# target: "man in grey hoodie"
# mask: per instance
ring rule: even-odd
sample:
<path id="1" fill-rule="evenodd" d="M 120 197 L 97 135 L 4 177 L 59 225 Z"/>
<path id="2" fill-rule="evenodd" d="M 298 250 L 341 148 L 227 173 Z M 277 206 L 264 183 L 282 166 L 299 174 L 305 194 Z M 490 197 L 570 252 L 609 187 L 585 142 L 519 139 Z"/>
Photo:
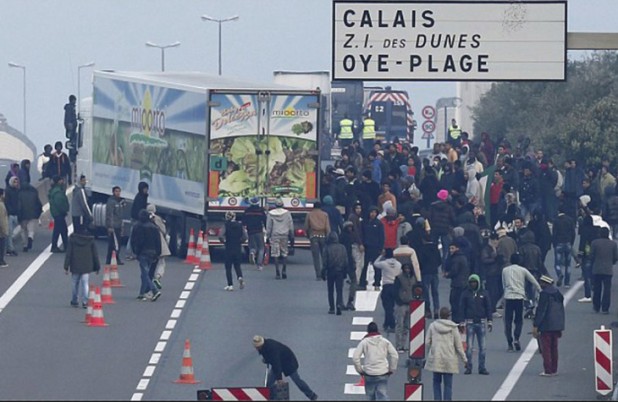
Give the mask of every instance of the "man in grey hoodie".
<path id="1" fill-rule="evenodd" d="M 275 209 L 268 212 L 266 226 L 267 239 L 270 243 L 271 255 L 274 258 L 276 271 L 276 279 L 287 279 L 286 266 L 286 261 L 288 254 L 288 241 L 294 237 L 294 227 L 291 213 L 283 207 L 284 205 L 282 199 L 278 198 L 275 204 Z M 280 274 L 279 267 L 280 262 L 282 265 L 282 270 Z"/>
<path id="2" fill-rule="evenodd" d="M 388 378 L 396 370 L 398 362 L 398 356 L 397 352 L 392 344 L 378 332 L 378 325 L 374 322 L 370 322 L 367 327 L 367 334 L 358 345 L 353 354 L 353 361 L 356 371 L 365 378 L 365 393 L 370 400 L 388 400 L 387 390 Z M 364 356 L 364 361 L 361 365 L 361 356 Z"/>

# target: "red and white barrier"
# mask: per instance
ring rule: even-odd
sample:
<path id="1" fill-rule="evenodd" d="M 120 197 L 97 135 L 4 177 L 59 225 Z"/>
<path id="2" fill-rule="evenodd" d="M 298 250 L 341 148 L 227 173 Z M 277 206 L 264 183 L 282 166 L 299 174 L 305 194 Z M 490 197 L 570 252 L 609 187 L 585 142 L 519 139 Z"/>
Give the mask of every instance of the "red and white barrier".
<path id="1" fill-rule="evenodd" d="M 602 395 L 607 395 L 613 391 L 613 374 L 612 351 L 612 331 L 606 329 L 603 325 L 600 329 L 594 331 L 595 386 L 597 392 Z"/>
<path id="2" fill-rule="evenodd" d="M 425 316 L 424 314 L 425 304 L 424 300 L 412 300 L 410 303 L 410 320 L 409 343 L 409 348 L 410 358 L 415 359 L 421 359 L 425 358 Z"/>
<path id="3" fill-rule="evenodd" d="M 407 401 L 422 401 L 422 391 L 423 385 L 421 384 L 405 384 L 404 389 L 404 400 Z"/>
<path id="4" fill-rule="evenodd" d="M 269 388 L 265 387 L 241 388 L 240 387 L 232 388 L 211 388 L 211 400 L 224 401 L 265 401 L 269 400 L 270 396 Z"/>

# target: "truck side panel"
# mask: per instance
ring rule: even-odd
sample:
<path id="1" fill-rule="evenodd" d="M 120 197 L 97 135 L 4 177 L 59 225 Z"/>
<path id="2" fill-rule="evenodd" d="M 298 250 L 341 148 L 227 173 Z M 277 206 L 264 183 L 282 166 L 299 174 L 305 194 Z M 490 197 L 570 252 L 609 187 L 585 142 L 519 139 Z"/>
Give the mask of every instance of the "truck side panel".
<path id="1" fill-rule="evenodd" d="M 151 185 L 149 201 L 159 206 L 202 215 L 204 211 L 205 174 L 204 170 L 206 135 L 206 93 L 194 92 L 141 83 L 113 79 L 95 76 L 94 81 L 92 132 L 92 190 L 111 195 L 111 188 L 116 185 L 122 188 L 124 197 L 129 198 L 135 195 L 139 181 L 145 181 Z"/>

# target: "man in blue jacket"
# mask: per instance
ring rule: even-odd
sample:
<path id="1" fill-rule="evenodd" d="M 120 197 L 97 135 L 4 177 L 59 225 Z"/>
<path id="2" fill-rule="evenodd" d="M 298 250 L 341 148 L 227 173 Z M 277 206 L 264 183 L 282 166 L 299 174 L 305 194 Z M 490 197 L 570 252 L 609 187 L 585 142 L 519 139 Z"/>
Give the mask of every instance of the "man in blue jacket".
<path id="1" fill-rule="evenodd" d="M 358 290 L 367 290 L 367 271 L 369 262 L 373 263 L 381 254 L 384 247 L 384 241 L 385 237 L 383 223 L 377 218 L 378 214 L 378 208 L 374 206 L 369 208 L 369 218 L 363 222 L 363 241 L 365 249 L 364 264 L 359 283 L 360 283 Z M 380 272 L 376 270 L 374 273 L 374 287 L 378 284 L 381 279 Z"/>

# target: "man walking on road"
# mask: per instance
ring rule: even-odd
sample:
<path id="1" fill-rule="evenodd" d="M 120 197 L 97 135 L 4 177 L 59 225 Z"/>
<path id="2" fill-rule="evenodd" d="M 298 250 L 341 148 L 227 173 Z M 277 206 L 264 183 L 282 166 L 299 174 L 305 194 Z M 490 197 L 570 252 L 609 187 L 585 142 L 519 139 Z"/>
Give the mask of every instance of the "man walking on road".
<path id="1" fill-rule="evenodd" d="M 521 351 L 520 337 L 523 325 L 523 311 L 524 301 L 526 297 L 525 286 L 527 280 L 540 292 L 541 288 L 535 278 L 527 269 L 523 267 L 520 254 L 516 253 L 512 255 L 510 260 L 511 264 L 503 269 L 502 274 L 502 279 L 504 288 L 505 310 L 504 317 L 505 333 L 509 352 L 517 351 Z M 513 320 L 515 324 L 514 335 L 512 329 Z"/>
<path id="2" fill-rule="evenodd" d="M 553 285 L 553 280 L 550 276 L 542 275 L 540 281 L 542 290 L 540 294 L 538 306 L 536 311 L 532 333 L 535 338 L 540 337 L 540 346 L 543 358 L 544 371 L 539 374 L 542 376 L 553 376 L 557 374 L 558 358 L 558 339 L 562 336 L 562 332 L 565 328 L 565 319 L 564 298 L 558 288 Z"/>
<path id="3" fill-rule="evenodd" d="M 321 209 L 321 202 L 315 202 L 312 211 L 307 214 L 305 225 L 305 229 L 310 240 L 310 245 L 316 278 L 316 280 L 321 280 L 322 260 L 322 254 L 325 247 L 326 237 L 331 231 L 328 215 Z"/>
<path id="4" fill-rule="evenodd" d="M 22 231 L 23 243 L 23 251 L 26 252 L 32 249 L 37 223 L 42 213 L 42 205 L 38 195 L 38 191 L 29 183 L 21 183 L 18 195 L 18 205 L 19 209 L 18 216 Z"/>
<path id="5" fill-rule="evenodd" d="M 255 264 L 259 271 L 263 271 L 264 249 L 265 251 L 264 236 L 264 232 L 266 225 L 267 218 L 264 210 L 259 204 L 261 200 L 257 197 L 252 197 L 249 201 L 250 205 L 244 212 L 242 219 L 242 223 L 245 227 L 247 231 L 249 246 L 249 259 L 250 263 Z"/>
<path id="6" fill-rule="evenodd" d="M 8 215 L 7 210 L 5 204 L 5 197 L 4 190 L 0 188 L 0 268 L 5 268 L 9 266 L 5 261 L 6 244 L 7 238 L 9 235 L 9 226 Z"/>
<path id="7" fill-rule="evenodd" d="M 472 352 L 474 344 L 474 338 L 477 337 L 478 346 L 479 374 L 484 375 L 489 375 L 485 365 L 486 357 L 486 331 L 491 332 L 493 327 L 491 302 L 488 291 L 483 288 L 479 276 L 475 274 L 471 274 L 468 279 L 468 286 L 462 294 L 461 301 L 461 318 L 456 320 L 462 325 L 465 325 L 467 346 L 466 353 L 468 363 L 464 374 L 471 374 L 473 366 L 472 357 Z"/>
<path id="8" fill-rule="evenodd" d="M 333 294 L 334 289 L 336 292 L 336 314 L 341 316 L 341 311 L 345 308 L 343 304 L 343 283 L 349 264 L 347 251 L 344 245 L 340 244 L 337 233 L 333 231 L 328 235 L 326 247 L 323 254 L 323 267 L 321 276 L 323 280 L 327 280 L 327 285 L 329 309 L 328 314 L 335 314 L 335 302 Z"/>
<path id="9" fill-rule="evenodd" d="M 557 217 L 554 221 L 552 231 L 552 241 L 554 249 L 555 259 L 555 271 L 558 278 L 557 287 L 562 286 L 564 280 L 565 286 L 570 287 L 570 273 L 571 251 L 576 235 L 575 219 L 565 214 L 565 206 L 561 206 Z"/>
<path id="10" fill-rule="evenodd" d="M 615 241 L 609 239 L 609 229 L 603 227 L 599 229 L 599 238 L 595 240 L 591 243 L 591 247 L 590 258 L 592 263 L 593 285 L 593 295 L 592 299 L 594 312 L 600 311 L 604 314 L 608 314 L 611 300 L 611 285 L 613 273 L 613 267 L 618 261 L 618 246 Z"/>
<path id="11" fill-rule="evenodd" d="M 263 361 L 269 368 L 267 379 L 267 387 L 273 391 L 275 384 L 284 384 L 283 375 L 289 376 L 299 389 L 305 394 L 308 399 L 313 401 L 318 399 L 318 395 L 308 386 L 298 373 L 299 363 L 293 351 L 287 346 L 273 339 L 265 338 L 256 334 L 253 338 L 253 345 L 261 356 Z"/>
<path id="12" fill-rule="evenodd" d="M 71 213 L 74 230 L 75 231 L 83 227 L 88 228 L 90 223 L 93 221 L 93 217 L 92 212 L 88 204 L 88 200 L 85 187 L 87 181 L 85 175 L 80 175 L 78 185 L 77 184 L 73 190 L 71 209 Z"/>
<path id="13" fill-rule="evenodd" d="M 60 253 L 66 251 L 68 243 L 68 231 L 66 221 L 66 217 L 69 211 L 69 202 L 64 189 L 64 178 L 59 176 L 54 176 L 52 179 L 52 186 L 48 194 L 50 209 L 50 213 L 54 222 L 51 244 L 51 253 Z M 65 250 L 60 249 L 58 246 L 58 239 L 60 236 Z"/>
<path id="14" fill-rule="evenodd" d="M 365 393 L 369 400 L 389 400 L 387 392 L 387 388 L 389 376 L 395 372 L 398 362 L 398 356 L 397 352 L 392 344 L 378 332 L 378 325 L 374 322 L 370 322 L 367 327 L 367 333 L 358 345 L 353 354 L 353 362 L 356 370 L 365 380 Z M 364 356 L 364 360 L 361 365 L 361 356 Z"/>
<path id="15" fill-rule="evenodd" d="M 139 264 L 141 275 L 141 283 L 140 292 L 137 299 L 145 301 L 148 300 L 147 294 L 151 294 L 150 300 L 154 302 L 160 297 L 161 292 L 156 286 L 153 281 L 154 273 L 158 258 L 161 254 L 161 242 L 158 228 L 151 222 L 149 214 L 145 208 L 139 212 L 139 222 L 134 228 L 131 243 L 132 248 L 136 254 Z"/>
<path id="16" fill-rule="evenodd" d="M 81 227 L 71 235 L 68 242 L 65 246 L 66 250 L 64 265 L 65 275 L 71 273 L 72 277 L 72 295 L 70 303 L 73 308 L 79 307 L 79 300 L 81 297 L 81 304 L 83 308 L 87 308 L 88 301 L 89 279 L 90 272 L 95 272 L 98 274 L 100 270 L 100 263 L 97 248 L 93 236 L 90 236 L 85 228 Z"/>
<path id="17" fill-rule="evenodd" d="M 293 220 L 290 212 L 284 208 L 284 204 L 282 199 L 278 198 L 275 204 L 276 208 L 270 211 L 267 216 L 266 228 L 267 238 L 270 242 L 271 252 L 271 256 L 274 258 L 276 271 L 276 279 L 287 279 L 286 267 L 288 252 L 288 241 L 294 237 L 294 229 Z M 282 266 L 282 270 L 280 275 L 279 266 L 280 262 Z"/>
<path id="18" fill-rule="evenodd" d="M 107 230 L 108 242 L 108 246 L 106 258 L 106 265 L 111 263 L 112 252 L 115 251 L 118 265 L 124 265 L 120 258 L 120 253 L 122 230 L 123 212 L 126 202 L 121 196 L 121 188 L 118 186 L 113 186 L 112 191 L 113 195 L 107 199 L 105 214 L 105 222 Z"/>
<path id="19" fill-rule="evenodd" d="M 225 216 L 226 221 L 219 238 L 221 242 L 225 244 L 225 268 L 227 284 L 223 290 L 234 291 L 233 280 L 231 271 L 233 266 L 236 274 L 240 289 L 244 289 L 245 284 L 241 268 L 242 249 L 242 245 L 247 239 L 247 235 L 245 229 L 240 222 L 236 222 L 236 214 L 232 211 L 227 211 Z"/>

